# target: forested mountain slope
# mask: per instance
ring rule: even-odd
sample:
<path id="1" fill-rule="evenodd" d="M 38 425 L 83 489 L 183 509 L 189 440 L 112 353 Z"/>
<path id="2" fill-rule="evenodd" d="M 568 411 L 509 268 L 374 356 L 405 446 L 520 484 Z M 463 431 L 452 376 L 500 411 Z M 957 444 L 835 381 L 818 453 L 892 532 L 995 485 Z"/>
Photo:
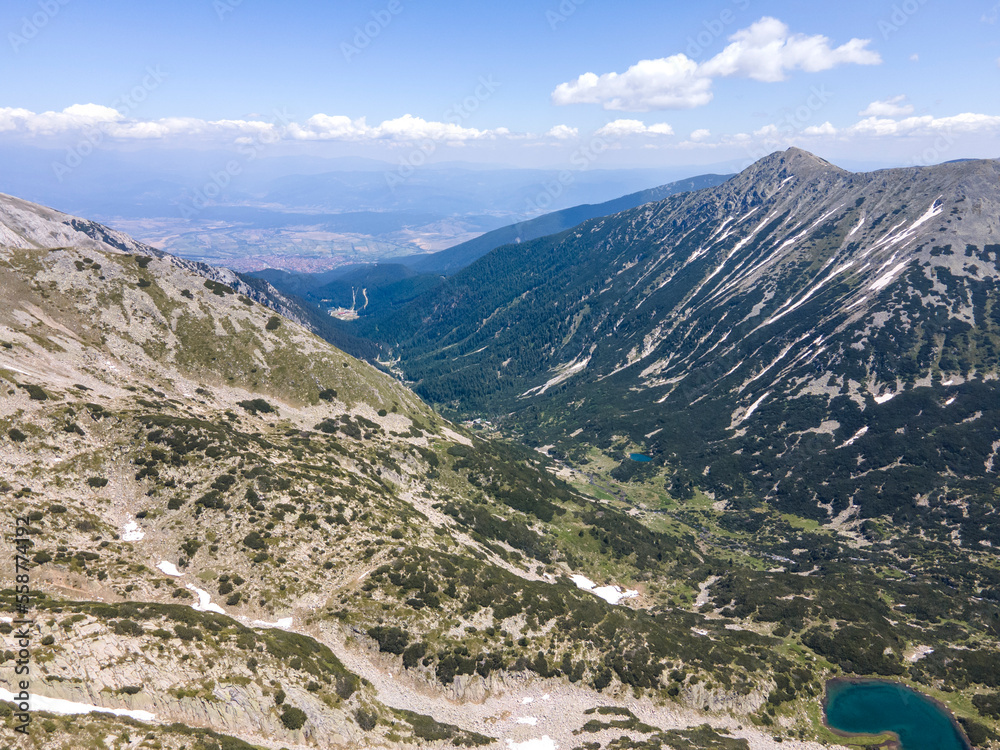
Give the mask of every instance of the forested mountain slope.
<path id="1" fill-rule="evenodd" d="M 590 444 L 620 458 L 630 450 L 646 452 L 677 492 L 696 485 L 727 501 L 762 500 L 815 520 L 886 518 L 896 526 L 917 525 L 974 550 L 1000 544 L 1000 519 L 994 507 L 1000 442 L 1000 392 L 996 381 L 1000 355 L 1000 162 L 980 160 L 852 175 L 799 149 L 769 155 L 720 187 L 679 195 L 532 242 L 500 247 L 391 319 L 360 320 L 357 329 L 377 339 L 421 395 L 524 431 L 525 438 L 572 453 Z M 625 459 L 621 471 L 637 468 Z"/>

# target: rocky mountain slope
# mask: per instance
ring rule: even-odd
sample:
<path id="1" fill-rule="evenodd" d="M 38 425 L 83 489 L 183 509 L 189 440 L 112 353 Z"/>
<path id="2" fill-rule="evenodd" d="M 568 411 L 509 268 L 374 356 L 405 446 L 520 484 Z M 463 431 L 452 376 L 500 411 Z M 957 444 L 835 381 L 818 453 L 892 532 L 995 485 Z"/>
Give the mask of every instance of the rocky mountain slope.
<path id="1" fill-rule="evenodd" d="M 717 748 L 810 747 L 835 740 L 819 719 L 824 680 L 837 674 L 895 675 L 946 701 L 977 737 L 995 737 L 1000 710 L 1000 574 L 990 550 L 966 551 L 929 537 L 901 545 L 812 523 L 763 505 L 722 510 L 702 493 L 676 503 L 655 483 L 612 486 L 604 472 L 594 482 L 533 452 L 449 423 L 392 379 L 190 264 L 134 246 L 114 247 L 94 224 L 77 236 L 58 233 L 73 219 L 3 199 L 22 213 L 0 254 L 0 492 L 8 530 L 22 518 L 29 534 L 31 688 L 35 707 L 29 740 L 14 736 L 15 622 L 0 621 L 5 643 L 0 681 L 0 734 L 5 742 L 31 748 L 216 748 L 442 745 L 535 748 Z M 0 568 L 5 585 L 14 579 L 15 539 L 5 533 Z M 0 589 L 5 619 L 19 615 L 14 590 Z"/>
<path id="2" fill-rule="evenodd" d="M 0 487 L 8 528 L 29 527 L 30 626 L 33 723 L 25 747 L 308 747 L 422 744 L 489 745 L 534 740 L 568 745 L 580 728 L 601 742 L 638 739 L 696 747 L 742 747 L 769 735 L 746 718 L 761 709 L 777 675 L 796 668 L 796 657 L 774 651 L 781 639 L 692 612 L 692 580 L 704 580 L 707 557 L 695 548 L 691 528 L 649 529 L 613 505 L 596 503 L 544 470 L 542 457 L 450 426 L 403 386 L 188 263 L 157 253 L 97 226 L 4 197 L 5 244 L 0 251 Z M 17 596 L 10 587 L 1 590 L 5 643 L 16 637 Z M 15 652 L 4 649 L 0 699 L 13 699 Z M 530 715 L 528 698 L 560 701 L 557 722 Z M 0 702 L 0 734 L 13 742 L 18 719 L 12 704 Z M 15 538 L 4 535 L 3 581 L 14 581 Z M 818 696 L 820 673 L 803 673 L 803 691 Z M 788 720 L 787 732 L 811 737 L 808 719 Z M 114 712 L 81 718 L 65 715 L 94 710 Z"/>
<path id="3" fill-rule="evenodd" d="M 1000 545 L 1000 517 L 994 507 L 1000 440 L 1000 396 L 996 379 L 1000 362 L 1000 162 L 979 160 L 853 175 L 797 148 L 768 156 L 724 184 L 586 223 L 560 235 L 498 249 L 392 319 L 360 320 L 361 330 L 380 341 L 421 395 L 521 429 L 528 438 L 578 457 L 583 443 L 622 459 L 620 474 L 660 468 L 675 496 L 697 486 L 731 502 L 761 500 L 808 518 L 919 527 L 974 550 Z M 626 458 L 632 450 L 654 459 L 642 468 Z"/>

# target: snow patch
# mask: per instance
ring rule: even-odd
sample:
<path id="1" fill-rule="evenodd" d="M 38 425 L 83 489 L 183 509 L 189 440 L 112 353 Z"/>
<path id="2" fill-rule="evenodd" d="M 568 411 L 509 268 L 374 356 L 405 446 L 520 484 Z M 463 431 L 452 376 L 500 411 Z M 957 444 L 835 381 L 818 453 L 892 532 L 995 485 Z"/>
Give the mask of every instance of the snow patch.
<path id="1" fill-rule="evenodd" d="M 767 391 L 751 405 L 742 417 L 735 422 L 738 424 L 748 419 L 766 398 L 771 395 L 771 391 Z"/>
<path id="2" fill-rule="evenodd" d="M 593 594 L 613 605 L 619 604 L 624 599 L 638 597 L 638 590 L 624 590 L 620 587 L 615 585 L 598 586 L 592 581 L 584 576 L 577 574 L 569 577 L 579 589 L 588 591 Z"/>
<path id="3" fill-rule="evenodd" d="M 516 719 L 516 723 L 519 724 L 529 725 L 533 726 L 537 725 L 538 719 L 535 717 L 520 717 Z"/>
<path id="4" fill-rule="evenodd" d="M 145 534 L 136 521 L 131 521 L 122 528 L 121 537 L 123 541 L 128 542 L 139 541 L 144 538 Z"/>
<path id="5" fill-rule="evenodd" d="M 877 404 L 883 404 L 889 401 L 898 394 L 894 392 L 892 392 L 873 397 Z"/>
<path id="6" fill-rule="evenodd" d="M 275 628 L 285 630 L 290 630 L 293 625 L 293 618 L 290 617 L 280 619 L 273 623 L 259 620 L 255 620 L 250 623 L 253 628 Z"/>
<path id="7" fill-rule="evenodd" d="M 180 577 L 183 575 L 173 563 L 165 561 L 161 561 L 156 566 L 160 571 L 169 576 L 174 577 Z"/>
<path id="8" fill-rule="evenodd" d="M 851 438 L 846 441 L 840 446 L 837 448 L 842 448 L 847 447 L 851 445 L 868 432 L 868 426 L 866 425 L 859 429 Z"/>
<path id="9" fill-rule="evenodd" d="M 33 694 L 31 694 L 29 701 L 30 711 L 46 711 L 62 715 L 75 715 L 99 712 L 110 713 L 119 716 L 127 716 L 140 721 L 155 721 L 156 715 L 147 711 L 122 709 L 114 709 Z M 15 695 L 4 688 L 0 688 L 0 701 L 15 702 Z"/>
<path id="10" fill-rule="evenodd" d="M 561 365 L 555 368 L 556 375 L 544 384 L 531 389 L 521 394 L 521 398 L 534 394 L 540 395 L 545 393 L 548 389 L 566 380 L 585 369 L 592 357 L 588 356 L 582 360 L 575 359 L 567 363 Z"/>
<path id="11" fill-rule="evenodd" d="M 213 612 L 225 615 L 225 611 L 217 605 L 211 602 L 211 597 L 208 592 L 187 583 L 186 588 L 196 593 L 199 598 L 199 602 L 191 607 L 197 611 L 203 611 Z"/>
<path id="12" fill-rule="evenodd" d="M 870 285 L 869 289 L 872 291 L 880 291 L 890 284 L 894 279 L 897 273 L 903 269 L 910 261 L 910 259 L 906 259 L 899 263 Z"/>

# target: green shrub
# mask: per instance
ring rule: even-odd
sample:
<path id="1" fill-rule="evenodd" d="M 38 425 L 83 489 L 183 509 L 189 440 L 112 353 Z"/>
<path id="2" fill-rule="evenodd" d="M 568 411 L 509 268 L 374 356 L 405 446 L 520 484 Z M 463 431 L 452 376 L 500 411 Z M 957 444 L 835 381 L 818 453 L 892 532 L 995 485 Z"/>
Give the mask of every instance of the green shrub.
<path id="1" fill-rule="evenodd" d="M 91 477 L 87 479 L 87 483 L 90 487 L 95 488 L 101 488 L 107 485 L 109 481 L 108 479 L 101 477 Z"/>
<path id="2" fill-rule="evenodd" d="M 247 547 L 254 550 L 263 550 L 266 546 L 266 542 L 258 532 L 254 531 L 245 536 L 242 543 Z"/>
<path id="3" fill-rule="evenodd" d="M 214 294 L 221 297 L 230 294 L 234 294 L 234 292 L 231 288 L 224 284 L 222 284 L 213 280 L 207 280 L 204 285 L 208 289 Z"/>
<path id="4" fill-rule="evenodd" d="M 191 641 L 196 639 L 201 640 L 201 634 L 197 629 L 181 624 L 179 624 L 174 627 L 174 631 L 178 638 L 185 641 Z"/>
<path id="5" fill-rule="evenodd" d="M 377 713 L 373 711 L 367 711 L 362 708 L 358 708 L 354 713 L 355 720 L 360 728 L 365 731 L 371 731 L 376 727 L 378 719 Z"/>
<path id="6" fill-rule="evenodd" d="M 274 407 L 265 400 L 260 398 L 238 402 L 238 405 L 253 415 L 260 413 L 271 413 L 276 411 Z"/>
<path id="7" fill-rule="evenodd" d="M 7 432 L 8 436 L 12 441 L 17 442 L 24 442 L 27 437 L 24 433 L 14 427 Z"/>
<path id="8" fill-rule="evenodd" d="M 378 642 L 380 651 L 399 655 L 403 654 L 408 644 L 409 638 L 408 633 L 397 627 L 393 627 L 378 626 L 372 628 L 368 631 L 368 635 Z"/>
<path id="9" fill-rule="evenodd" d="M 48 395 L 40 386 L 32 384 L 27 384 L 18 386 L 27 391 L 29 395 L 30 400 L 44 401 L 48 399 Z"/>
<path id="10" fill-rule="evenodd" d="M 140 624 L 128 619 L 122 619 L 114 624 L 114 631 L 116 635 L 123 636 L 130 636 L 137 637 L 144 634 L 144 629 Z"/>
<path id="11" fill-rule="evenodd" d="M 277 316 L 271 316 L 267 322 L 265 326 L 265 330 L 269 331 L 273 331 L 278 329 L 281 324 L 281 319 Z"/>
<path id="12" fill-rule="evenodd" d="M 303 710 L 285 703 L 281 716 L 281 720 L 285 727 L 293 731 L 302 728 L 307 720 L 307 716 Z"/>

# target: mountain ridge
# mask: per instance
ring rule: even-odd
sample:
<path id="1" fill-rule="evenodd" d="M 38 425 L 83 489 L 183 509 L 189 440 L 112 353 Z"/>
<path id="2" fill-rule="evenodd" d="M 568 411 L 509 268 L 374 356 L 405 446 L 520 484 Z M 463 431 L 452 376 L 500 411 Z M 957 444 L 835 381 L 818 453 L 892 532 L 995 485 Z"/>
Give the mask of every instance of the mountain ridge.
<path id="1" fill-rule="evenodd" d="M 768 454 L 796 455 L 796 439 L 778 425 L 792 422 L 809 431 L 834 423 L 837 443 L 821 450 L 829 455 L 865 424 L 863 414 L 898 408 L 887 400 L 906 390 L 975 381 L 990 392 L 997 367 L 997 322 L 991 319 L 1000 264 L 995 256 L 1000 228 L 1000 164 L 988 160 L 860 174 L 849 173 L 797 149 L 767 157 L 719 187 L 673 197 L 521 246 L 502 248 L 450 279 L 442 291 L 411 304 L 397 320 L 360 320 L 355 327 L 381 342 L 420 394 L 436 403 L 454 402 L 570 451 L 575 431 L 608 450 L 616 433 L 685 476 L 720 462 L 701 482 L 707 489 L 733 497 L 744 486 L 773 499 L 764 483 L 781 461 L 770 457 L 764 466 L 726 454 L 766 448 Z M 782 489 L 788 507 L 812 515 L 800 489 Z M 832 517 L 851 506 L 854 493 L 840 481 Z M 973 450 L 985 463 L 997 434 L 985 419 L 985 446 Z M 924 491 L 947 486 L 947 470 L 937 459 L 938 483 L 918 480 Z M 963 462 L 963 473 L 972 483 L 988 479 Z M 813 482 L 833 482 L 832 464 Z M 887 506 L 873 498 L 862 516 Z M 889 459 L 874 472 L 893 472 Z M 911 509 L 916 499 L 895 499 Z M 862 435 L 852 444 L 873 444 Z M 672 418 L 654 416 L 669 408 Z"/>

